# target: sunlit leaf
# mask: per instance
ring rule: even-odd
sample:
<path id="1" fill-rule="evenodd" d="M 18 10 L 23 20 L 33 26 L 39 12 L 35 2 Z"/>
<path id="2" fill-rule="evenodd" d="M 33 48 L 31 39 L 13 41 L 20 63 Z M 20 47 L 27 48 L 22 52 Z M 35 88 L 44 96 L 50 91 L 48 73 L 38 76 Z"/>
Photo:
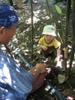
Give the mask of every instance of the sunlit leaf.
<path id="1" fill-rule="evenodd" d="M 55 10 L 56 8 L 57 13 L 62 15 L 63 13 L 61 8 L 57 5 L 55 5 Z"/>

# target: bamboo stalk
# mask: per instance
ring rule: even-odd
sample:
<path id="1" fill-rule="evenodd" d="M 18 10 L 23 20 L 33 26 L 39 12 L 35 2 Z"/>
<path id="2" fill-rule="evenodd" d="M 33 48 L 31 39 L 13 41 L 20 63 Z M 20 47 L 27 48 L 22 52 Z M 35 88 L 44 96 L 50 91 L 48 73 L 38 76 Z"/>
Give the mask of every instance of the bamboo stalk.
<path id="1" fill-rule="evenodd" d="M 65 38 L 65 42 L 64 40 L 65 44 L 64 42 L 65 46 L 64 57 L 64 61 L 65 73 L 66 71 L 65 75 L 67 76 L 68 74 L 67 67 L 67 63 L 68 53 L 68 49 L 67 44 L 68 46 L 68 40 L 67 42 L 68 39 L 69 27 L 70 16 L 71 4 L 71 0 L 67 0 L 67 4 L 66 17 L 66 29 Z"/>
<path id="2" fill-rule="evenodd" d="M 34 39 L 34 32 L 33 19 L 33 0 L 30 0 L 31 10 L 31 29 L 32 33 L 31 37 L 32 41 L 31 39 L 32 45 L 32 50 L 31 55 L 32 61 L 33 59 L 33 51 Z"/>

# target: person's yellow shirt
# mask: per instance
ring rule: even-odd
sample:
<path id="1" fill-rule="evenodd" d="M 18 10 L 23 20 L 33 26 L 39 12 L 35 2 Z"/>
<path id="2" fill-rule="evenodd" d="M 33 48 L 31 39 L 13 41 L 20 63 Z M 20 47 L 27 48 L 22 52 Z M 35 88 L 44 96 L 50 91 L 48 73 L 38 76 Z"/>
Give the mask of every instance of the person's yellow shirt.
<path id="1" fill-rule="evenodd" d="M 42 37 L 41 37 L 38 44 L 39 46 L 42 45 L 47 47 L 51 47 L 58 48 L 61 44 L 55 37 L 50 43 L 46 43 L 44 36 Z"/>

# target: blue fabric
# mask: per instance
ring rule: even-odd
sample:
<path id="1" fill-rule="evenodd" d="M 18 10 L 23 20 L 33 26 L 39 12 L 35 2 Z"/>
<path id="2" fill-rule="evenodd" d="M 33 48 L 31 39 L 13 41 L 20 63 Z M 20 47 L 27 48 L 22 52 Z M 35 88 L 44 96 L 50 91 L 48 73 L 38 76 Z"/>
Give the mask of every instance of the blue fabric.
<path id="1" fill-rule="evenodd" d="M 32 77 L 31 73 L 27 72 L 26 70 L 21 67 L 19 67 L 13 59 L 2 52 L 0 52 L 0 82 L 5 83 L 7 83 L 13 90 L 17 91 L 19 95 L 18 96 L 19 99 L 13 99 L 16 100 L 26 100 L 27 97 L 30 92 L 31 92 L 32 88 L 32 84 L 33 76 Z M 20 99 L 20 97 L 24 98 L 25 99 Z M 6 99 L 1 99 L 4 100 Z M 10 94 L 11 96 L 11 93 Z"/>
<path id="2" fill-rule="evenodd" d="M 11 6 L 7 4 L 0 4 L 0 26 L 9 27 L 17 23 L 18 22 L 18 18 L 12 6 Z"/>

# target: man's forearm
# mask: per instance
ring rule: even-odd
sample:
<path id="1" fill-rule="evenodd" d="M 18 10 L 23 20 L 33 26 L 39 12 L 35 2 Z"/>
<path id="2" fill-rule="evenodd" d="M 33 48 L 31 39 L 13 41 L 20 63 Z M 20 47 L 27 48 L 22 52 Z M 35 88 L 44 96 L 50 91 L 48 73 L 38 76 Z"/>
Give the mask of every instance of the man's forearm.
<path id="1" fill-rule="evenodd" d="M 57 50 L 57 56 L 58 58 L 61 54 L 60 46 Z"/>

